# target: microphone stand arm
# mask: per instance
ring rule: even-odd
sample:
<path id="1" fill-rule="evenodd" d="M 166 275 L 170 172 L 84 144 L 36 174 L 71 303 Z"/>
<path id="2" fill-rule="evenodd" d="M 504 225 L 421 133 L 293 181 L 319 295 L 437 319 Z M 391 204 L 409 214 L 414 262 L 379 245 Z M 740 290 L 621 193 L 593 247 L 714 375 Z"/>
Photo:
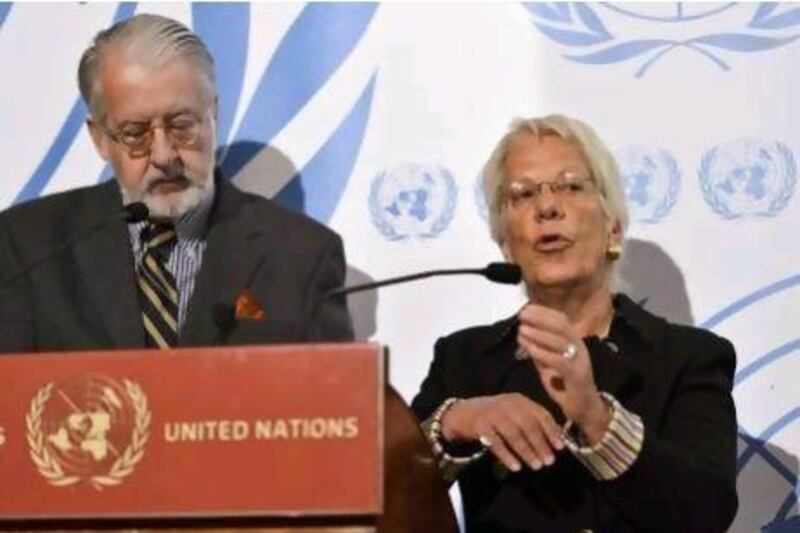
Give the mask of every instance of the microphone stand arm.
<path id="1" fill-rule="evenodd" d="M 483 274 L 485 269 L 443 269 L 439 270 L 428 271 L 402 276 L 386 279 L 379 281 L 339 288 L 331 291 L 326 296 L 333 297 L 345 295 L 355 292 L 358 292 L 409 281 L 417 280 L 435 276 L 446 275 L 477 274 Z"/>

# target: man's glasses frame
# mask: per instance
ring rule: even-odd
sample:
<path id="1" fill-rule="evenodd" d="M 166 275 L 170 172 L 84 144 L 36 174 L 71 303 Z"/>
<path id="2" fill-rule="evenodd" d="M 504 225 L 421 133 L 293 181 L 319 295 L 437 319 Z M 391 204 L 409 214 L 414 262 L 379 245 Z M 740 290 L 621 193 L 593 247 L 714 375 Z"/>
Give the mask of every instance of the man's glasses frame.
<path id="1" fill-rule="evenodd" d="M 169 119 L 160 124 L 152 123 L 129 123 L 123 126 L 117 131 L 112 131 L 100 121 L 91 121 L 107 136 L 113 141 L 125 147 L 131 157 L 144 157 L 150 155 L 155 137 L 155 130 L 161 128 L 171 146 L 175 148 L 193 148 L 201 138 L 203 131 L 203 126 L 206 120 L 205 116 L 183 113 L 178 116 Z"/>

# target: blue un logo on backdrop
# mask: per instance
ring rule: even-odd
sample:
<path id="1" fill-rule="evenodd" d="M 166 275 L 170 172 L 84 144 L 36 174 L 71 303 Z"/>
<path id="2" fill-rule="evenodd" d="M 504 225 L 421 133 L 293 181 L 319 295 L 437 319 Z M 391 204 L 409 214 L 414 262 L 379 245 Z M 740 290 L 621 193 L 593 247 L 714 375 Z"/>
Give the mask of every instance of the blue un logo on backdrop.
<path id="1" fill-rule="evenodd" d="M 477 210 L 480 216 L 484 221 L 488 221 L 489 211 L 484 192 L 483 185 L 484 177 L 483 173 L 479 173 L 474 180 L 472 188 L 473 196 Z"/>
<path id="2" fill-rule="evenodd" d="M 442 167 L 408 163 L 380 173 L 373 180 L 369 196 L 369 209 L 372 220 L 376 228 L 389 240 L 398 241 L 410 238 L 432 238 L 437 236 L 449 226 L 454 214 L 458 191 L 454 180 L 450 172 Z"/>
<path id="3" fill-rule="evenodd" d="M 743 139 L 716 146 L 707 151 L 702 158 L 699 171 L 700 184 L 705 200 L 712 209 L 723 218 L 730 219 L 746 216 L 775 216 L 785 208 L 793 194 L 796 184 L 796 162 L 792 153 L 783 143 L 746 139 Z"/>
<path id="4" fill-rule="evenodd" d="M 620 168 L 620 176 L 625 192 L 631 219 L 638 222 L 651 223 L 658 223 L 666 217 L 676 203 L 681 183 L 679 169 L 674 157 L 666 150 L 640 146 L 629 146 L 616 153 L 616 158 Z"/>
<path id="5" fill-rule="evenodd" d="M 800 10 L 795 3 L 764 2 L 760 4 L 668 2 L 634 4 L 605 2 L 596 4 L 577 2 L 533 2 L 523 4 L 531 15 L 534 26 L 547 38 L 565 48 L 564 57 L 572 62 L 595 65 L 605 65 L 631 61 L 637 63 L 636 77 L 643 77 L 651 67 L 675 51 L 689 51 L 697 54 L 725 72 L 730 70 L 729 59 L 733 54 L 752 53 L 778 48 L 795 42 L 798 38 L 797 31 L 800 26 Z M 714 18 L 719 22 L 716 28 L 710 28 L 707 20 L 699 26 L 695 21 Z M 717 17 L 726 12 L 733 12 L 736 16 Z"/>

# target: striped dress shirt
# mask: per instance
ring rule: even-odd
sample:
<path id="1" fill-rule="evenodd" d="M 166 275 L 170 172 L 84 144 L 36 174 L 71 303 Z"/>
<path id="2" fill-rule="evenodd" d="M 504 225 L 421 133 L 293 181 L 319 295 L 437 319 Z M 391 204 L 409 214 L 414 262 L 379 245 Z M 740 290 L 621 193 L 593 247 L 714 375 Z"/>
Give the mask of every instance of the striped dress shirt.
<path id="1" fill-rule="evenodd" d="M 177 240 L 167 262 L 167 268 L 174 276 L 179 296 L 178 323 L 180 330 L 186 319 L 189 302 L 193 292 L 197 275 L 200 269 L 206 245 L 206 236 L 208 217 L 213 200 L 213 195 L 209 195 L 198 206 L 175 221 Z M 144 253 L 141 240 L 141 232 L 148 222 L 144 221 L 129 225 L 129 233 L 132 246 L 136 270 L 140 266 Z"/>

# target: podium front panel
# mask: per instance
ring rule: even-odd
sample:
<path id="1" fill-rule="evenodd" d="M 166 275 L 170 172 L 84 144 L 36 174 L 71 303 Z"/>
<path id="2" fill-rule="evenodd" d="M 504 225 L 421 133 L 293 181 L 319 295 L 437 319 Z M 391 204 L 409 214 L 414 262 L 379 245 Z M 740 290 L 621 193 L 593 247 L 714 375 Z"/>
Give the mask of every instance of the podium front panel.
<path id="1" fill-rule="evenodd" d="M 382 509 L 383 354 L 379 346 L 368 344 L 344 344 L 113 352 L 0 356 L 0 519 L 122 518 L 143 517 L 378 515 Z"/>

